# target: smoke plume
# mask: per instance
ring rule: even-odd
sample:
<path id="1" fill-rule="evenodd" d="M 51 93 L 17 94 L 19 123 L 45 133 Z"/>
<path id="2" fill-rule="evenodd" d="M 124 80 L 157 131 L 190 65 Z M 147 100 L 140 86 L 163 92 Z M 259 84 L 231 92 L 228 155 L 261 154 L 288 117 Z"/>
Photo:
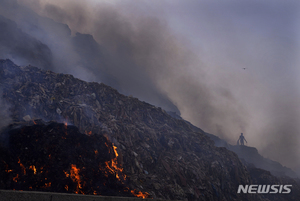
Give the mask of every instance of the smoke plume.
<path id="1" fill-rule="evenodd" d="M 298 5 L 290 2 L 283 4 L 279 2 L 272 4 L 268 1 L 262 3 L 258 1 L 246 2 L 229 1 L 225 3 L 211 3 L 207 1 L 162 1 L 158 2 L 138 1 L 108 1 L 34 0 L 12 1 L 2 0 L 0 9 L 1 20 L 7 24 L 6 34 L 0 35 L 0 56 L 10 58 L 20 65 L 32 64 L 53 71 L 71 74 L 87 81 L 100 81 L 117 89 L 123 94 L 136 96 L 140 99 L 180 114 L 186 119 L 208 132 L 220 136 L 231 143 L 235 143 L 240 133 L 244 132 L 249 146 L 256 146 L 263 155 L 293 168 L 299 167 L 299 127 L 297 120 L 299 116 L 299 90 L 296 83 L 298 71 L 294 69 L 297 65 L 296 57 L 300 42 L 295 39 L 297 29 L 295 21 Z M 20 41 L 32 41 L 26 44 Z"/>

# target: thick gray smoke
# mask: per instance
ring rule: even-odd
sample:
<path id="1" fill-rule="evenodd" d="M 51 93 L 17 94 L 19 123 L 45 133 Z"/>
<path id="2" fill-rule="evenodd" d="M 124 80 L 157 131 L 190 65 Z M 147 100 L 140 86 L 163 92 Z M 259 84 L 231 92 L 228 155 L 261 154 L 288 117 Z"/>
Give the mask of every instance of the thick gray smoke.
<path id="1" fill-rule="evenodd" d="M 45 3 L 44 7 L 42 1 L 41 4 L 34 4 L 45 15 L 59 22 L 56 22 L 49 18 L 42 17 L 22 5 L 9 3 L 9 9 L 2 7 L 1 13 L 7 17 L 15 21 L 21 29 L 20 40 L 26 39 L 25 36 L 30 35 L 34 37 L 29 43 L 35 40 L 41 41 L 41 43 L 51 50 L 50 54 L 41 51 L 42 56 L 48 55 L 52 54 L 53 58 L 50 64 L 43 65 L 36 61 L 39 57 L 35 55 L 25 55 L 20 56 L 8 51 L 12 58 L 18 58 L 13 60 L 20 64 L 24 65 L 30 63 L 37 66 L 59 72 L 72 74 L 75 76 L 88 81 L 100 81 L 113 87 L 118 89 L 121 93 L 128 95 L 132 95 L 166 109 L 175 111 L 179 113 L 178 109 L 158 87 L 153 78 L 156 76 L 164 76 L 160 72 L 167 64 L 169 58 L 168 55 L 172 55 L 174 50 L 171 49 L 170 45 L 177 45 L 175 39 L 169 30 L 155 18 L 145 18 L 134 20 L 124 14 L 120 14 L 115 8 L 110 5 L 98 5 L 94 12 L 96 16 L 90 16 L 91 5 L 84 2 L 68 2 L 67 6 L 62 8 L 57 5 Z M 9 46 L 20 46 L 18 40 L 14 38 L 4 38 L 14 44 Z M 71 36 L 71 30 L 68 28 L 71 27 L 73 33 Z M 27 52 L 34 52 L 32 49 Z"/>
<path id="2" fill-rule="evenodd" d="M 7 1 L 1 0 L 0 14 L 9 19 L 0 18 L 1 22 L 8 24 L 4 34 L 0 35 L 0 56 L 11 58 L 20 65 L 31 64 L 58 72 L 67 73 L 88 81 L 100 81 L 118 89 L 121 93 L 132 95 L 165 109 L 180 112 L 184 118 L 208 132 L 218 135 L 231 143 L 235 143 L 240 133 L 244 133 L 249 145 L 257 147 L 262 154 L 293 168 L 298 167 L 299 125 L 297 121 L 299 117 L 299 90 L 295 81 L 299 72 L 295 70 L 297 50 L 299 41 L 295 41 L 296 31 L 295 14 L 299 10 L 297 5 L 254 1 L 252 3 L 231 1 L 216 4 L 209 1 L 146 1 L 109 1 L 39 0 Z M 31 45 L 22 43 L 26 39 Z M 10 23 L 8 19 L 17 23 Z"/>
<path id="3" fill-rule="evenodd" d="M 187 115 L 191 121 L 199 125 L 197 121 L 200 111 L 208 111 L 207 122 L 202 128 L 209 124 L 207 130 L 225 138 L 232 143 L 236 143 L 239 133 L 243 132 L 250 145 L 258 148 L 263 155 L 280 162 L 290 167 L 299 167 L 299 137 L 300 127 L 298 122 L 300 112 L 299 107 L 300 96 L 299 91 L 299 61 L 298 57 L 299 51 L 299 4 L 294 1 L 263 1 L 239 2 L 241 1 L 212 2 L 204 1 L 200 2 L 192 1 L 185 3 L 173 0 L 173 4 L 168 4 L 167 9 L 177 13 L 170 18 L 174 21 L 173 26 L 181 30 L 187 30 L 185 34 L 194 40 L 195 46 L 200 45 L 196 49 L 205 65 L 202 69 L 206 72 L 206 81 L 211 96 L 209 105 L 199 99 L 199 105 L 204 104 L 197 109 L 192 110 L 187 104 L 179 104 L 189 108 L 186 113 L 179 108 L 183 115 Z M 189 101 L 190 104 L 197 101 Z M 194 98 L 190 100 L 198 100 Z"/>

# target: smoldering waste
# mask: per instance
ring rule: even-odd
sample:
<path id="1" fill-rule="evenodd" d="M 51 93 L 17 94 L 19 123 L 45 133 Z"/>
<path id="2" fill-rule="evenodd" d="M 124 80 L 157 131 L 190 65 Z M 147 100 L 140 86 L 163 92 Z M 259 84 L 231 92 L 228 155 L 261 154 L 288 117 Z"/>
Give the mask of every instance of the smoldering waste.
<path id="1" fill-rule="evenodd" d="M 57 192 L 103 195 L 134 196 L 134 193 L 139 193 L 148 197 L 147 193 L 138 192 L 134 189 L 129 189 L 123 169 L 118 166 L 118 154 L 116 148 L 107 138 L 102 135 L 96 135 L 90 134 L 86 135 L 82 134 L 78 131 L 77 127 L 55 122 L 46 123 L 40 120 L 36 120 L 31 122 L 20 124 L 13 124 L 2 133 L 1 159 L 0 162 L 1 166 L 5 170 L 0 172 L 2 180 L 0 186 L 5 189 L 26 190 L 37 190 Z"/>
<path id="2" fill-rule="evenodd" d="M 107 191 L 109 195 L 133 195 L 137 196 L 148 195 L 153 198 L 185 200 L 267 200 L 266 196 L 255 194 L 236 194 L 238 185 L 252 184 L 256 177 L 262 177 L 259 181 L 263 181 L 267 184 L 275 181 L 276 177 L 272 176 L 264 177 L 265 172 L 258 171 L 254 174 L 250 173 L 246 166 L 240 161 L 236 154 L 221 147 L 215 147 L 213 142 L 200 128 L 196 132 L 190 124 L 180 119 L 173 118 L 162 109 L 141 101 L 136 98 L 123 95 L 119 93 L 114 89 L 102 83 L 86 82 L 75 78 L 71 75 L 57 74 L 50 71 L 42 71 L 34 66 L 18 67 L 9 60 L 0 60 L 0 79 L 3 90 L 3 100 L 10 105 L 10 115 L 14 123 L 26 124 L 32 124 L 35 119 L 52 120 L 63 123 L 57 125 L 56 135 L 51 133 L 49 125 L 56 125 L 52 123 L 23 127 L 18 134 L 23 140 L 15 139 L 10 136 L 6 147 L 2 147 L 3 157 L 1 167 L 6 182 L 1 182 L 1 188 L 19 188 L 41 190 L 47 189 L 52 191 L 94 194 L 103 194 Z M 295 200 L 300 196 L 299 186 L 295 183 L 291 194 L 282 197 L 270 194 L 272 200 Z M 10 148 L 13 141 L 25 150 L 19 155 Z M 42 168 L 54 163 L 57 167 L 48 169 L 49 176 Z M 65 134 L 63 121 L 68 124 L 67 131 L 72 124 L 72 129 Z M 30 183 L 27 174 L 35 175 Z M 287 180 L 277 179 L 280 184 Z M 97 175 L 98 179 L 92 180 L 93 175 Z M 53 151 L 50 160 L 49 151 Z M 64 178 L 57 182 L 58 178 Z M 29 146 L 25 143 L 30 141 Z M 44 143 L 42 147 L 42 138 Z"/>

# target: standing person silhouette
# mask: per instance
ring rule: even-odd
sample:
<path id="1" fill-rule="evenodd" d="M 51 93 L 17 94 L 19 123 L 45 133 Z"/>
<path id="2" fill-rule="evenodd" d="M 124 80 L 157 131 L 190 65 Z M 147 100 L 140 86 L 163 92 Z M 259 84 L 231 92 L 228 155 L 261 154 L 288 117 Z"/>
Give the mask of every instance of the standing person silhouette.
<path id="1" fill-rule="evenodd" d="M 242 132 L 237 142 L 237 145 L 244 145 L 244 140 L 247 144 L 247 142 L 244 136 L 243 137 L 243 133 Z"/>

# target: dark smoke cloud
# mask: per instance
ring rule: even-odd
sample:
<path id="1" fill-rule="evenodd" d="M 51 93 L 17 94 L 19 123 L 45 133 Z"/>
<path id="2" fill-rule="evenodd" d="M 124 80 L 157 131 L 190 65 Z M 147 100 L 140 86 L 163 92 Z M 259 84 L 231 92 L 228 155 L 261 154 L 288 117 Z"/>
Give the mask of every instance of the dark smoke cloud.
<path id="1" fill-rule="evenodd" d="M 39 64 L 44 68 L 58 72 L 67 73 L 88 81 L 100 81 L 112 86 L 127 95 L 132 95 L 161 107 L 181 113 L 184 118 L 208 132 L 218 135 L 231 143 L 235 143 L 240 133 L 244 132 L 250 146 L 256 146 L 264 155 L 291 167 L 297 168 L 299 159 L 299 128 L 297 121 L 300 112 L 298 108 L 299 92 L 296 82 L 299 71 L 295 70 L 297 65 L 296 57 L 299 45 L 295 38 L 298 34 L 295 25 L 296 14 L 299 9 L 296 4 L 290 2 L 270 1 L 253 1 L 249 2 L 231 1 L 221 3 L 212 1 L 150 1 L 87 1 L 55 0 L 51 1 L 25 0 L 21 1 L 8 1 L 0 7 L 0 14 L 16 22 L 20 31 L 51 50 L 50 64 Z M 19 54 L 16 58 L 20 60 L 27 56 Z M 35 52 L 36 47 L 29 51 Z"/>

